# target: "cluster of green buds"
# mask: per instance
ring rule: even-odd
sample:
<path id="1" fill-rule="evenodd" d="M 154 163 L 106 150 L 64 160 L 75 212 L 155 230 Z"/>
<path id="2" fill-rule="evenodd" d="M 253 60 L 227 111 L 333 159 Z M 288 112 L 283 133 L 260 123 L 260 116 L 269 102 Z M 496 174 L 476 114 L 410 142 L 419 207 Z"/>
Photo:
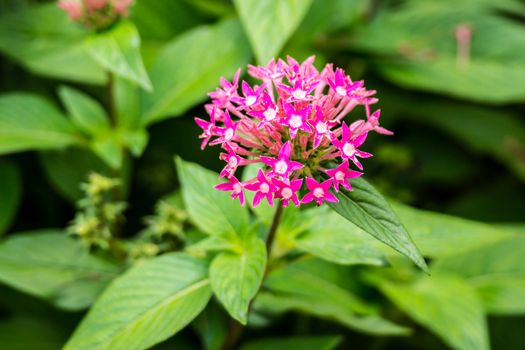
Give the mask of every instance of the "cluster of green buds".
<path id="1" fill-rule="evenodd" d="M 145 218 L 146 227 L 141 233 L 138 238 L 131 246 L 129 250 L 129 257 L 131 261 L 135 261 L 152 257 L 160 253 L 177 249 L 181 247 L 186 240 L 185 231 L 185 225 L 188 217 L 187 213 L 184 209 L 180 196 L 171 196 L 162 200 L 156 205 L 154 215 Z"/>
<path id="2" fill-rule="evenodd" d="M 78 211 L 68 230 L 72 234 L 78 237 L 88 247 L 98 247 L 104 249 L 110 248 L 110 242 L 120 224 L 124 219 L 122 214 L 126 207 L 126 203 L 117 199 L 121 184 L 120 180 L 106 177 L 96 173 L 89 174 L 88 182 L 81 185 L 81 188 L 85 195 L 78 203 Z"/>

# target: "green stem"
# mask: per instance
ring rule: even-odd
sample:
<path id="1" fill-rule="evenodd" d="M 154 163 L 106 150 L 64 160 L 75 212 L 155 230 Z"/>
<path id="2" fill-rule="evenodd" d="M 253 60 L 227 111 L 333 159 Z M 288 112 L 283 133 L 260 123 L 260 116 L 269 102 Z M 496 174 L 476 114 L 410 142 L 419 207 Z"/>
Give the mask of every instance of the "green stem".
<path id="1" fill-rule="evenodd" d="M 267 252 L 268 260 L 270 259 L 272 249 L 276 234 L 283 212 L 283 208 L 280 202 L 276 202 L 277 208 L 274 214 L 271 225 L 266 238 L 266 248 Z M 241 335 L 244 329 L 243 325 L 235 320 L 232 320 L 230 324 L 226 338 L 220 350 L 232 350 L 235 346 Z M 250 303 L 248 310 L 248 314 L 251 312 L 252 305 L 254 298 Z M 264 275 L 265 278 L 268 271 L 268 263 Z M 264 277 L 263 280 L 264 283 Z"/>

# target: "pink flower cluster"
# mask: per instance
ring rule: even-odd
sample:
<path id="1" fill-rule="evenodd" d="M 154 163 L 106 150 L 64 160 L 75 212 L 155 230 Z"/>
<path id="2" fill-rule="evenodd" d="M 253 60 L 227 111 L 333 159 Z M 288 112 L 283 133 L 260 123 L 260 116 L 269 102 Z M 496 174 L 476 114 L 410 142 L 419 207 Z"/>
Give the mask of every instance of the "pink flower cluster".
<path id="1" fill-rule="evenodd" d="M 208 145 L 220 145 L 224 151 L 219 157 L 227 163 L 219 175 L 228 181 L 216 186 L 216 190 L 231 191 L 232 198 L 238 198 L 243 206 L 245 201 L 245 190 L 254 192 L 253 206 L 257 206 L 265 197 L 272 206 L 275 199 L 280 199 L 283 207 L 292 202 L 297 206 L 314 201 L 319 205 L 324 201 L 337 202 L 332 190 L 337 192 L 342 187 L 351 191 L 350 179 L 361 176 L 362 172 L 350 169 L 352 165 L 363 171 L 359 158 L 367 158 L 373 155 L 360 149 L 371 130 L 388 136 L 393 133 L 379 126 L 380 110 L 370 113 L 369 106 L 377 102 L 374 91 L 365 89 L 363 81 L 352 81 L 341 68 L 334 69 L 332 64 L 327 64 L 320 73 L 314 66 L 314 56 L 300 63 L 288 56 L 287 61 L 273 59 L 265 66 L 248 66 L 248 74 L 261 82 L 251 87 L 246 81 L 242 81 L 239 92 L 239 78 L 241 70 L 237 71 L 232 82 L 221 77 L 220 88 L 209 94 L 213 102 L 205 106 L 209 119 L 194 118 L 203 132 L 200 136 L 202 150 Z M 260 163 L 261 167 L 255 178 L 242 182 L 235 176 L 237 168 L 251 163 Z M 363 105 L 367 117 L 349 124 L 343 120 L 357 105 Z M 298 199 L 304 183 L 306 187 L 304 196 Z M 326 180 L 318 181 L 323 176 Z"/>
<path id="2" fill-rule="evenodd" d="M 102 29 L 112 24 L 122 17 L 126 17 L 128 14 L 128 10 L 134 0 L 60 0 L 58 6 L 63 10 L 69 14 L 70 18 L 74 21 L 81 23 L 86 27 L 90 29 Z"/>

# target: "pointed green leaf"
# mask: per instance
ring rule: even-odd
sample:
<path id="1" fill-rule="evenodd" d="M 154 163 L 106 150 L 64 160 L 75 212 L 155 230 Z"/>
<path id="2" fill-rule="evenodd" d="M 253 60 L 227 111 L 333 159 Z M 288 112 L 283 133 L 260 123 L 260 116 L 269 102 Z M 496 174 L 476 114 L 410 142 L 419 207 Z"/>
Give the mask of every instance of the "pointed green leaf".
<path id="1" fill-rule="evenodd" d="M 228 319 L 227 315 L 221 307 L 216 303 L 212 301 L 208 305 L 204 311 L 198 316 L 192 324 L 194 328 L 201 338 L 205 350 L 220 350 L 224 342 L 228 332 Z"/>
<path id="2" fill-rule="evenodd" d="M 363 231 L 356 226 L 349 224 L 347 220 L 336 213 L 327 207 L 314 208 L 303 212 L 298 221 L 303 222 L 312 222 L 305 233 L 300 235 L 293 240 L 298 249 L 319 257 L 325 260 L 344 265 L 363 264 L 381 266 L 389 264 L 381 251 L 373 245 L 373 239 Z"/>
<path id="3" fill-rule="evenodd" d="M 140 88 L 135 83 L 117 76 L 116 75 L 113 82 L 112 91 L 114 99 L 116 117 L 117 121 L 116 123 L 119 128 L 127 130 L 133 130 L 139 127 L 140 122 L 141 102 Z"/>
<path id="4" fill-rule="evenodd" d="M 122 166 L 123 160 L 123 151 L 121 141 L 119 135 L 114 133 L 111 133 L 97 138 L 92 142 L 91 147 L 95 154 L 113 169 L 118 169 Z"/>
<path id="5" fill-rule="evenodd" d="M 405 285 L 401 284 L 396 284 L 386 281 L 380 283 L 379 287 L 396 305 L 413 319 L 431 330 L 443 339 L 452 349 L 465 350 L 489 350 L 488 332 L 482 305 L 474 290 L 459 278 L 444 275 L 434 274 L 430 276 L 422 276 L 417 282 Z"/>
<path id="6" fill-rule="evenodd" d="M 217 174 L 202 167 L 194 163 L 186 162 L 179 158 L 176 159 L 177 172 L 181 185 L 181 189 L 188 213 L 192 221 L 198 228 L 207 233 L 213 235 L 217 235 L 222 233 L 233 232 L 241 233 L 248 226 L 249 220 L 247 209 L 241 206 L 237 200 L 233 201 L 226 192 L 213 189 L 220 181 Z"/>
<path id="7" fill-rule="evenodd" d="M 213 261 L 210 267 L 210 280 L 213 291 L 229 313 L 234 318 L 243 324 L 247 323 L 249 304 L 259 289 L 265 272 L 267 256 L 265 244 L 261 239 L 254 237 L 241 248 L 242 252 L 224 252 L 217 256 Z"/>
<path id="8" fill-rule="evenodd" d="M 110 127 L 108 116 L 100 104 L 95 100 L 89 96 L 73 88 L 65 86 L 59 88 L 59 95 L 67 110 L 68 111 L 72 121 L 82 130 L 90 134 L 95 135 L 107 132 Z"/>
<path id="9" fill-rule="evenodd" d="M 0 96 L 0 154 L 39 149 L 63 148 L 78 143 L 82 141 L 74 126 L 65 116 L 46 100 L 38 96 L 26 93 L 11 93 Z"/>
<path id="10" fill-rule="evenodd" d="M 145 95 L 143 101 L 143 115 L 142 123 L 146 125 L 165 119 L 171 116 L 179 116 L 195 104 L 206 99 L 206 93 L 215 89 L 221 76 L 231 78 L 237 69 L 246 65 L 250 58 L 250 49 L 238 20 L 226 20 L 212 26 L 200 26 L 178 37 L 166 45 L 149 71 L 154 88 L 153 92 Z"/>
<path id="11" fill-rule="evenodd" d="M 245 344 L 241 348 L 241 350 L 274 350 L 278 349 L 309 350 L 313 349 L 318 350 L 331 350 L 336 348 L 342 341 L 342 336 L 302 336 L 300 337 L 265 338 L 253 340 Z"/>
<path id="12" fill-rule="evenodd" d="M 133 23 L 129 21 L 122 21 L 114 27 L 104 32 L 95 34 L 87 38 L 86 42 L 87 50 L 92 57 L 104 68 L 121 77 L 137 83 L 146 90 L 151 90 L 152 86 L 143 64 L 140 52 L 140 37 L 138 32 Z"/>
<path id="13" fill-rule="evenodd" d="M 66 232 L 55 230 L 28 232 L 13 235 L 0 244 L 0 281 L 24 292 L 43 298 L 51 300 L 54 304 L 66 309 L 81 309 L 90 305 L 102 290 L 120 271 L 119 267 L 111 263 L 91 255 L 77 241 L 67 236 Z"/>
<path id="14" fill-rule="evenodd" d="M 181 253 L 169 253 L 161 256 L 134 267 L 113 282 L 104 292 L 78 327 L 63 350 L 93 350 L 110 349 L 135 350 L 146 349 L 168 338 L 183 328 L 202 311 L 208 302 L 211 294 L 207 277 L 207 266 L 201 261 Z"/>
<path id="15" fill-rule="evenodd" d="M 0 235 L 2 235 L 13 221 L 19 206 L 21 200 L 22 190 L 22 183 L 19 171 L 15 164 L 5 161 L 0 161 Z"/>
<path id="16" fill-rule="evenodd" d="M 335 194 L 339 201 L 338 203 L 329 203 L 330 207 L 342 216 L 377 239 L 408 257 L 418 266 L 425 271 L 428 271 L 428 267 L 408 233 L 395 214 L 388 203 L 375 188 L 363 179 L 357 178 L 352 182 L 353 190 L 349 191 L 343 190 Z"/>
<path id="17" fill-rule="evenodd" d="M 286 42 L 294 32 L 307 12 L 313 0 L 269 0 L 265 1 L 251 0 L 234 0 L 234 3 L 244 28 L 249 38 L 259 63 L 266 64 L 272 57 L 276 57 Z"/>

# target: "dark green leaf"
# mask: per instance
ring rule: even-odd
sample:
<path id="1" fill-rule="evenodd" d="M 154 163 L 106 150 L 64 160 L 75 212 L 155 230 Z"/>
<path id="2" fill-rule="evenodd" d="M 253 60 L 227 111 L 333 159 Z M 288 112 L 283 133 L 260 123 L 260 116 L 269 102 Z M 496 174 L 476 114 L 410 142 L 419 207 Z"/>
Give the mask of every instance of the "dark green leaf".
<path id="1" fill-rule="evenodd" d="M 191 322 L 205 307 L 211 295 L 207 275 L 207 266 L 201 261 L 181 253 L 169 253 L 134 267 L 113 282 L 105 291 L 81 323 L 63 350 L 120 349 L 132 350 L 146 349 L 170 337 Z"/>
<path id="2" fill-rule="evenodd" d="M 356 178 L 352 183 L 353 189 L 351 192 L 343 190 L 335 194 L 339 201 L 338 203 L 329 203 L 330 207 L 351 222 L 363 230 L 394 249 L 408 257 L 419 267 L 425 271 L 428 270 L 426 263 L 408 233 L 392 210 L 390 206 L 377 190 L 362 178 Z"/>
<path id="3" fill-rule="evenodd" d="M 224 306 L 231 316 L 243 324 L 247 323 L 249 304 L 259 289 L 265 272 L 267 256 L 265 244 L 261 239 L 255 237 L 243 245 L 240 252 L 223 252 L 214 259 L 210 267 L 210 280 L 212 289 L 214 293 Z"/>
<path id="4" fill-rule="evenodd" d="M 242 346 L 240 350 L 274 350 L 278 349 L 309 350 L 313 349 L 318 350 L 331 350 L 336 348 L 342 341 L 342 336 L 303 336 L 301 337 L 296 337 L 266 338 L 254 340 Z"/>
<path id="5" fill-rule="evenodd" d="M 14 235 L 0 244 L 0 281 L 24 292 L 50 300 L 60 307 L 73 310 L 85 308 L 91 304 L 108 282 L 118 275 L 120 267 L 91 255 L 76 241 L 68 237 L 64 231 L 50 230 L 48 231 L 28 232 Z"/>
<path id="6" fill-rule="evenodd" d="M 5 161 L 0 161 L 0 236 L 7 230 L 14 219 L 21 200 L 22 190 L 22 186 L 21 175 L 16 166 L 12 163 Z"/>
<path id="7" fill-rule="evenodd" d="M 210 302 L 204 311 L 197 317 L 193 323 L 194 327 L 199 334 L 203 343 L 205 350 L 219 350 L 221 349 L 227 335 L 228 329 L 228 321 L 226 313 L 221 309 L 219 305 L 213 302 Z"/>
<path id="8" fill-rule="evenodd" d="M 179 116 L 190 107 L 206 98 L 206 93 L 215 88 L 221 76 L 231 77 L 237 68 L 244 66 L 249 60 L 250 56 L 249 46 L 238 21 L 234 20 L 227 20 L 213 26 L 202 26 L 180 36 L 168 44 L 160 53 L 156 61 L 149 72 L 154 88 L 153 93 L 145 94 L 143 101 L 143 124 L 150 124 L 167 118 L 171 116 Z"/>

